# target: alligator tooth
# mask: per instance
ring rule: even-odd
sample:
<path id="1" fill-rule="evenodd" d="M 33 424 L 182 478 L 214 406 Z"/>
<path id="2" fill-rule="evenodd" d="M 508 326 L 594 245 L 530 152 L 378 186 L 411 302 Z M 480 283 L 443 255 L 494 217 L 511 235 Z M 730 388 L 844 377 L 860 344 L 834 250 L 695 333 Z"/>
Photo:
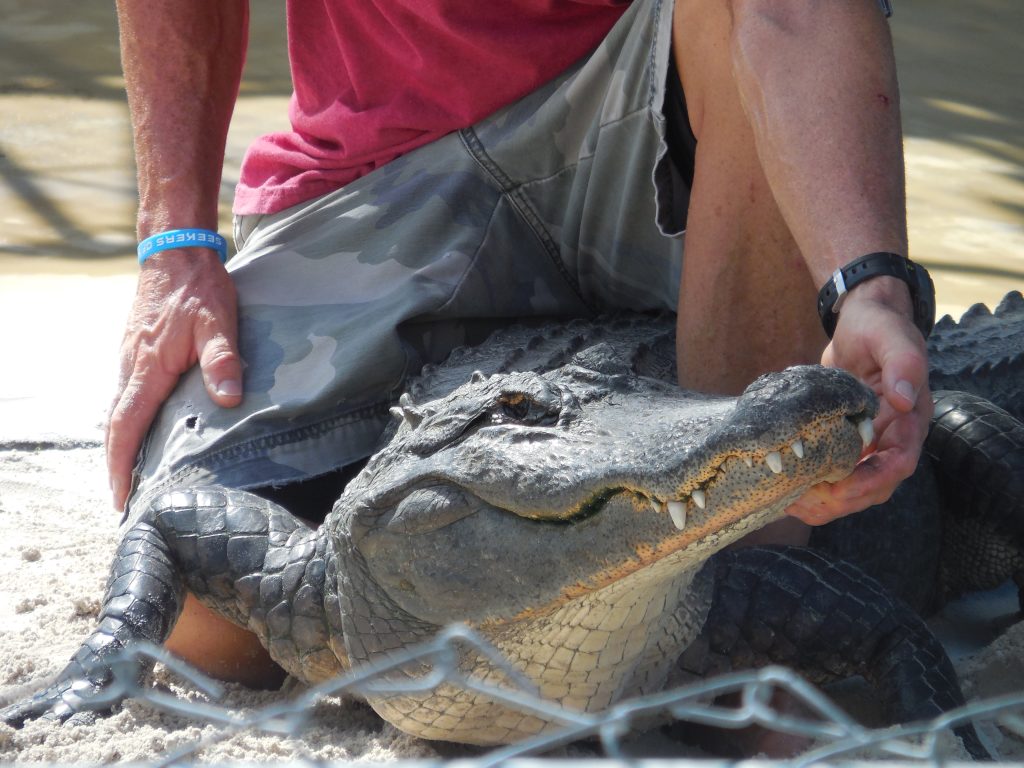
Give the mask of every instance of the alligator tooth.
<path id="1" fill-rule="evenodd" d="M 423 419 L 423 414 L 418 410 L 410 406 L 405 406 L 401 408 L 404 420 L 412 427 L 415 428 L 419 426 Z"/>
<path id="2" fill-rule="evenodd" d="M 778 474 L 782 474 L 783 469 L 781 453 L 777 451 L 771 451 L 765 457 L 765 461 L 773 473 Z"/>
<path id="3" fill-rule="evenodd" d="M 399 421 L 408 423 L 411 427 L 415 428 L 421 423 L 423 416 L 414 408 L 406 406 L 396 406 L 389 409 L 391 416 Z"/>
<path id="4" fill-rule="evenodd" d="M 702 510 L 706 508 L 706 496 L 705 491 L 699 489 L 692 491 L 691 497 L 698 508 L 702 509 Z"/>
<path id="5" fill-rule="evenodd" d="M 680 501 L 669 501 L 667 505 L 670 516 L 676 528 L 680 530 L 684 529 L 686 524 L 686 507 L 684 502 Z"/>
<path id="6" fill-rule="evenodd" d="M 870 445 L 874 438 L 873 424 L 870 418 L 864 418 L 856 425 L 864 446 L 866 447 Z"/>
<path id="7" fill-rule="evenodd" d="M 652 498 L 648 500 L 652 508 L 655 513 L 660 513 L 664 511 L 661 504 L 656 500 Z"/>
<path id="8" fill-rule="evenodd" d="M 748 468 L 753 468 L 753 458 L 749 455 L 743 455 L 743 459 L 745 463 Z"/>
<path id="9" fill-rule="evenodd" d="M 405 407 L 411 407 L 415 405 L 409 393 L 405 392 L 400 396 L 399 401 L 400 406 Z"/>
<path id="10" fill-rule="evenodd" d="M 804 446 L 801 440 L 798 439 L 791 444 L 791 447 L 794 453 L 798 458 L 803 459 L 805 455 Z"/>

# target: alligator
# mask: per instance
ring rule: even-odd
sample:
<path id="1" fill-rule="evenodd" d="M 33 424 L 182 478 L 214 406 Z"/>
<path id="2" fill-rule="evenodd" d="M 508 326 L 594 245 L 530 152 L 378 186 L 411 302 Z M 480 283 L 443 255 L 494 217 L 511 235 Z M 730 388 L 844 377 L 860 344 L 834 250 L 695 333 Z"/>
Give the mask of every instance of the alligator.
<path id="1" fill-rule="evenodd" d="M 857 567 L 818 549 L 728 549 L 731 542 L 783 515 L 786 506 L 813 484 L 846 477 L 871 441 L 874 394 L 843 371 L 807 365 L 760 377 L 738 399 L 684 392 L 675 385 L 673 320 L 638 316 L 501 330 L 481 346 L 457 350 L 445 364 L 425 368 L 393 410 L 394 423 L 381 447 L 344 489 L 321 526 L 310 525 L 270 499 L 249 491 L 219 487 L 179 488 L 135 504 L 113 562 L 98 625 L 51 686 L 1 711 L 2 721 L 17 727 L 38 716 L 62 720 L 108 705 L 112 659 L 139 641 L 160 643 L 171 633 L 187 589 L 224 616 L 256 633 L 279 665 L 310 685 L 419 643 L 453 622 L 468 624 L 485 637 L 550 700 L 573 710 L 598 711 L 627 697 L 649 693 L 717 666 L 782 661 L 820 678 L 860 674 L 876 684 L 893 721 L 922 720 L 963 702 L 950 661 L 915 610 Z M 368 703 L 387 721 L 419 737 L 484 745 L 516 742 L 559 725 L 444 683 L 428 692 L 367 694 Z M 1006 437 L 985 467 L 968 467 L 967 474 L 988 484 L 1021 482 L 1024 430 L 1017 418 L 980 397 L 944 393 L 927 452 L 964 459 L 957 446 L 966 421 Z M 1008 328 L 1004 346 L 1015 346 L 1024 328 L 1024 301 L 1016 293 L 989 316 L 979 311 L 937 325 L 930 345 L 938 374 L 969 378 L 943 350 L 971 351 L 971 324 Z M 1000 557 L 989 578 L 1021 573 L 1020 493 L 1012 510 L 946 510 L 970 529 L 995 531 Z M 464 673 L 494 680 L 504 675 L 485 655 L 466 649 L 459 661 Z M 951 569 L 945 569 L 925 601 L 930 605 L 962 588 Z M 430 669 L 419 662 L 401 668 L 401 677 L 423 677 Z M 991 536 L 961 560 L 984 551 Z"/>

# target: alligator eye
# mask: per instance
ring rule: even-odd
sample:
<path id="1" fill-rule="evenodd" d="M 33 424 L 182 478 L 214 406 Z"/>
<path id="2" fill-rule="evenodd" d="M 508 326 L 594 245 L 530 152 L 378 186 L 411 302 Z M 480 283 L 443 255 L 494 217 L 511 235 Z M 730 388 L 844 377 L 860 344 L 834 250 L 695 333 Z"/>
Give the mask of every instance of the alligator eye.
<path id="1" fill-rule="evenodd" d="M 529 393 L 519 392 L 507 392 L 500 395 L 492 420 L 498 423 L 516 422 L 522 424 L 548 426 L 556 424 L 560 413 L 560 399 L 555 393 L 547 392 L 540 396 Z"/>

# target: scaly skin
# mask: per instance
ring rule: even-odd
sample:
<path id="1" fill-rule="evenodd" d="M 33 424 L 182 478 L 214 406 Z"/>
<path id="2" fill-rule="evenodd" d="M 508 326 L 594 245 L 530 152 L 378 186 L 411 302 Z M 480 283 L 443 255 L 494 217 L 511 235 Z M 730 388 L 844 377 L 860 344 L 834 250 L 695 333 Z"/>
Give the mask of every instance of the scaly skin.
<path id="1" fill-rule="evenodd" d="M 186 585 L 209 606 L 259 634 L 272 656 L 294 675 L 311 683 L 427 638 L 452 621 L 476 626 L 554 701 L 579 710 L 595 711 L 622 697 L 662 688 L 675 659 L 699 632 L 710 601 L 709 580 L 698 574 L 711 553 L 771 520 L 811 484 L 851 472 L 863 448 L 858 426 L 874 413 L 874 395 L 844 372 L 811 366 L 762 377 L 738 399 L 701 396 L 615 368 L 614 374 L 570 364 L 543 374 L 515 373 L 476 377 L 447 397 L 419 407 L 404 404 L 397 432 L 345 491 L 321 529 L 312 531 L 275 504 L 245 492 L 214 488 L 177 491 L 152 500 L 133 523 L 117 557 L 103 615 L 119 614 L 130 631 L 117 641 L 127 647 L 135 637 L 161 641 L 172 627 Z M 429 738 L 487 744 L 514 742 L 552 725 L 444 686 L 422 696 L 370 697 L 371 706 L 401 729 Z M 85 680 L 76 662 L 49 691 L 2 714 L 13 725 L 43 713 L 63 718 L 104 690 L 105 653 L 85 651 L 81 664 L 98 669 Z M 162 578 L 159 597 L 137 578 L 156 556 L 171 562 L 175 579 Z M 482 676 L 493 672 L 486 661 L 469 653 L 462 664 Z M 102 622 L 85 648 L 108 646 Z M 74 702 L 59 700 L 61 686 L 75 688 Z M 145 530 L 147 543 L 140 553 L 134 532 Z"/>
<path id="2" fill-rule="evenodd" d="M 947 315 L 937 323 L 929 339 L 930 380 L 931 390 L 956 390 L 967 391 L 985 398 L 1011 414 L 1018 420 L 1024 421 L 1024 329 L 1024 298 L 1018 290 L 1007 294 L 993 312 L 982 304 L 972 306 L 957 323 Z"/>
<path id="3" fill-rule="evenodd" d="M 673 683 L 683 683 L 737 669 L 782 664 L 801 671 L 810 681 L 822 683 L 859 675 L 873 686 L 881 712 L 892 722 L 901 723 L 928 720 L 965 703 L 951 661 L 922 618 L 863 571 L 846 561 L 833 559 L 811 549 L 788 547 L 743 549 L 724 552 L 714 558 L 714 599 L 703 633 L 681 656 Z M 976 759 L 990 758 L 971 724 L 953 729 Z"/>
<path id="4" fill-rule="evenodd" d="M 887 503 L 813 531 L 810 545 L 832 555 L 851 561 L 883 583 L 890 593 L 903 599 L 922 615 L 931 615 L 951 599 L 970 591 L 993 588 L 1012 577 L 1024 586 L 1024 424 L 990 402 L 968 392 L 934 392 L 935 413 L 918 470 Z"/>
<path id="5" fill-rule="evenodd" d="M 347 488 L 322 528 L 313 532 L 271 501 L 230 489 L 185 490 L 140 504 L 115 564 L 99 627 L 52 688 L 0 714 L 11 725 L 36 716 L 70 717 L 105 687 L 108 651 L 143 638 L 162 640 L 173 623 L 185 584 L 210 606 L 257 633 L 286 670 L 310 683 L 427 638 L 452 620 L 476 625 L 552 700 L 580 710 L 595 711 L 625 696 L 657 690 L 703 651 L 735 667 L 756 659 L 729 637 L 752 636 L 759 660 L 793 663 L 816 680 L 852 672 L 876 679 L 892 720 L 931 717 L 963 700 L 944 655 L 910 609 L 876 589 L 852 589 L 866 579 L 852 567 L 800 554 L 776 555 L 766 572 L 758 550 L 717 557 L 715 568 L 700 570 L 724 546 L 772 519 L 807 486 L 848 474 L 861 450 L 860 424 L 874 407 L 869 393 L 843 373 L 811 367 L 763 378 L 738 400 L 683 394 L 671 385 L 674 367 L 670 320 L 633 318 L 501 332 L 480 347 L 456 352 L 445 365 L 426 369 L 397 409 L 391 440 Z M 378 712 L 402 729 L 424 737 L 488 744 L 519 740 L 552 725 L 444 686 L 428 695 L 371 698 Z M 932 436 L 996 418 L 998 433 L 1012 437 L 1005 451 L 979 450 L 987 464 L 956 468 L 952 483 L 992 485 L 992 477 L 1019 476 L 1022 427 L 1010 416 L 953 395 Z M 895 541 L 915 578 L 938 556 L 940 535 L 927 536 L 915 511 L 901 540 L 870 529 L 872 542 Z M 727 595 L 721 573 L 746 574 L 745 594 L 781 588 L 799 596 L 787 609 L 778 597 L 748 602 L 742 618 L 721 610 L 742 601 L 720 598 L 707 619 L 712 587 Z M 954 325 L 943 323 L 932 346 L 937 371 L 991 370 L 962 359 L 972 347 Z M 1019 501 L 1000 549 L 995 579 L 1020 570 Z M 1024 318 L 1020 297 L 1006 299 L 994 318 L 1014 325 Z M 833 600 L 834 619 L 824 623 L 814 609 L 814 589 Z M 463 667 L 481 676 L 494 673 L 486 660 L 467 654 Z M 1001 350 L 999 330 L 976 309 L 985 338 Z M 968 430 L 966 459 L 975 455 L 979 427 Z M 933 494 L 936 480 L 926 467 L 918 480 Z M 1020 377 L 988 392 L 1022 390 Z M 832 629 L 787 636 L 797 625 Z M 956 510 L 952 520 L 971 520 L 973 508 Z M 970 748 L 982 755 L 971 731 L 963 732 Z M 777 641 L 764 631 L 781 620 Z M 853 614 L 843 595 L 858 593 Z M 851 649 L 837 665 L 835 647 Z M 1005 524 L 967 527 L 1003 531 Z M 873 521 L 870 512 L 848 520 Z M 935 497 L 914 492 L 917 503 Z"/>

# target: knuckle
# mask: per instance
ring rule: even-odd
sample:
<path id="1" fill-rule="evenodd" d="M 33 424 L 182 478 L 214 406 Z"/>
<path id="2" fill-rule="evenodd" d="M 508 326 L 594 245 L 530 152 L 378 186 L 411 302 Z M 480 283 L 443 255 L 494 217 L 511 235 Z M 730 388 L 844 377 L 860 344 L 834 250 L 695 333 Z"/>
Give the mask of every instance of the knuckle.
<path id="1" fill-rule="evenodd" d="M 222 330 L 218 330 L 202 341 L 202 348 L 199 356 L 201 365 L 204 369 L 217 368 L 236 367 L 241 363 L 235 340 L 232 336 Z"/>
<path id="2" fill-rule="evenodd" d="M 119 398 L 112 408 L 108 417 L 108 427 L 112 433 L 122 433 L 134 418 L 134 413 L 138 407 L 138 399 L 132 395 L 126 390 Z"/>
<path id="3" fill-rule="evenodd" d="M 203 351 L 202 358 L 202 368 L 220 368 L 237 365 L 238 360 L 238 356 L 232 347 L 225 342 L 218 342 L 214 341 L 207 344 Z"/>
<path id="4" fill-rule="evenodd" d="M 865 509 L 871 506 L 874 506 L 886 503 L 891 499 L 896 488 L 887 488 L 879 490 L 864 507 Z"/>
<path id="5" fill-rule="evenodd" d="M 119 413 L 113 412 L 107 420 L 108 451 L 112 454 L 117 452 L 121 447 L 125 441 L 125 435 L 130 421 L 124 413 Z"/>
<path id="6" fill-rule="evenodd" d="M 914 473 L 917 467 L 917 458 L 916 456 L 911 459 L 907 459 L 898 466 L 897 471 L 898 481 L 901 482 L 911 477 Z M 898 482 L 889 491 L 889 495 L 895 492 Z"/>
<path id="7" fill-rule="evenodd" d="M 199 327 L 211 342 L 223 343 L 228 346 L 233 346 L 233 341 L 237 336 L 237 320 L 233 314 L 206 310 L 199 320 Z"/>
<path id="8" fill-rule="evenodd" d="M 194 295 L 189 295 L 181 300 L 180 307 L 181 313 L 195 320 L 204 320 L 208 314 L 208 312 L 205 301 L 201 297 Z"/>
<path id="9" fill-rule="evenodd" d="M 135 358 L 135 363 L 133 367 L 133 377 L 145 377 L 147 373 L 155 368 L 159 367 L 160 361 L 160 355 L 157 346 L 148 344 L 138 348 Z"/>

